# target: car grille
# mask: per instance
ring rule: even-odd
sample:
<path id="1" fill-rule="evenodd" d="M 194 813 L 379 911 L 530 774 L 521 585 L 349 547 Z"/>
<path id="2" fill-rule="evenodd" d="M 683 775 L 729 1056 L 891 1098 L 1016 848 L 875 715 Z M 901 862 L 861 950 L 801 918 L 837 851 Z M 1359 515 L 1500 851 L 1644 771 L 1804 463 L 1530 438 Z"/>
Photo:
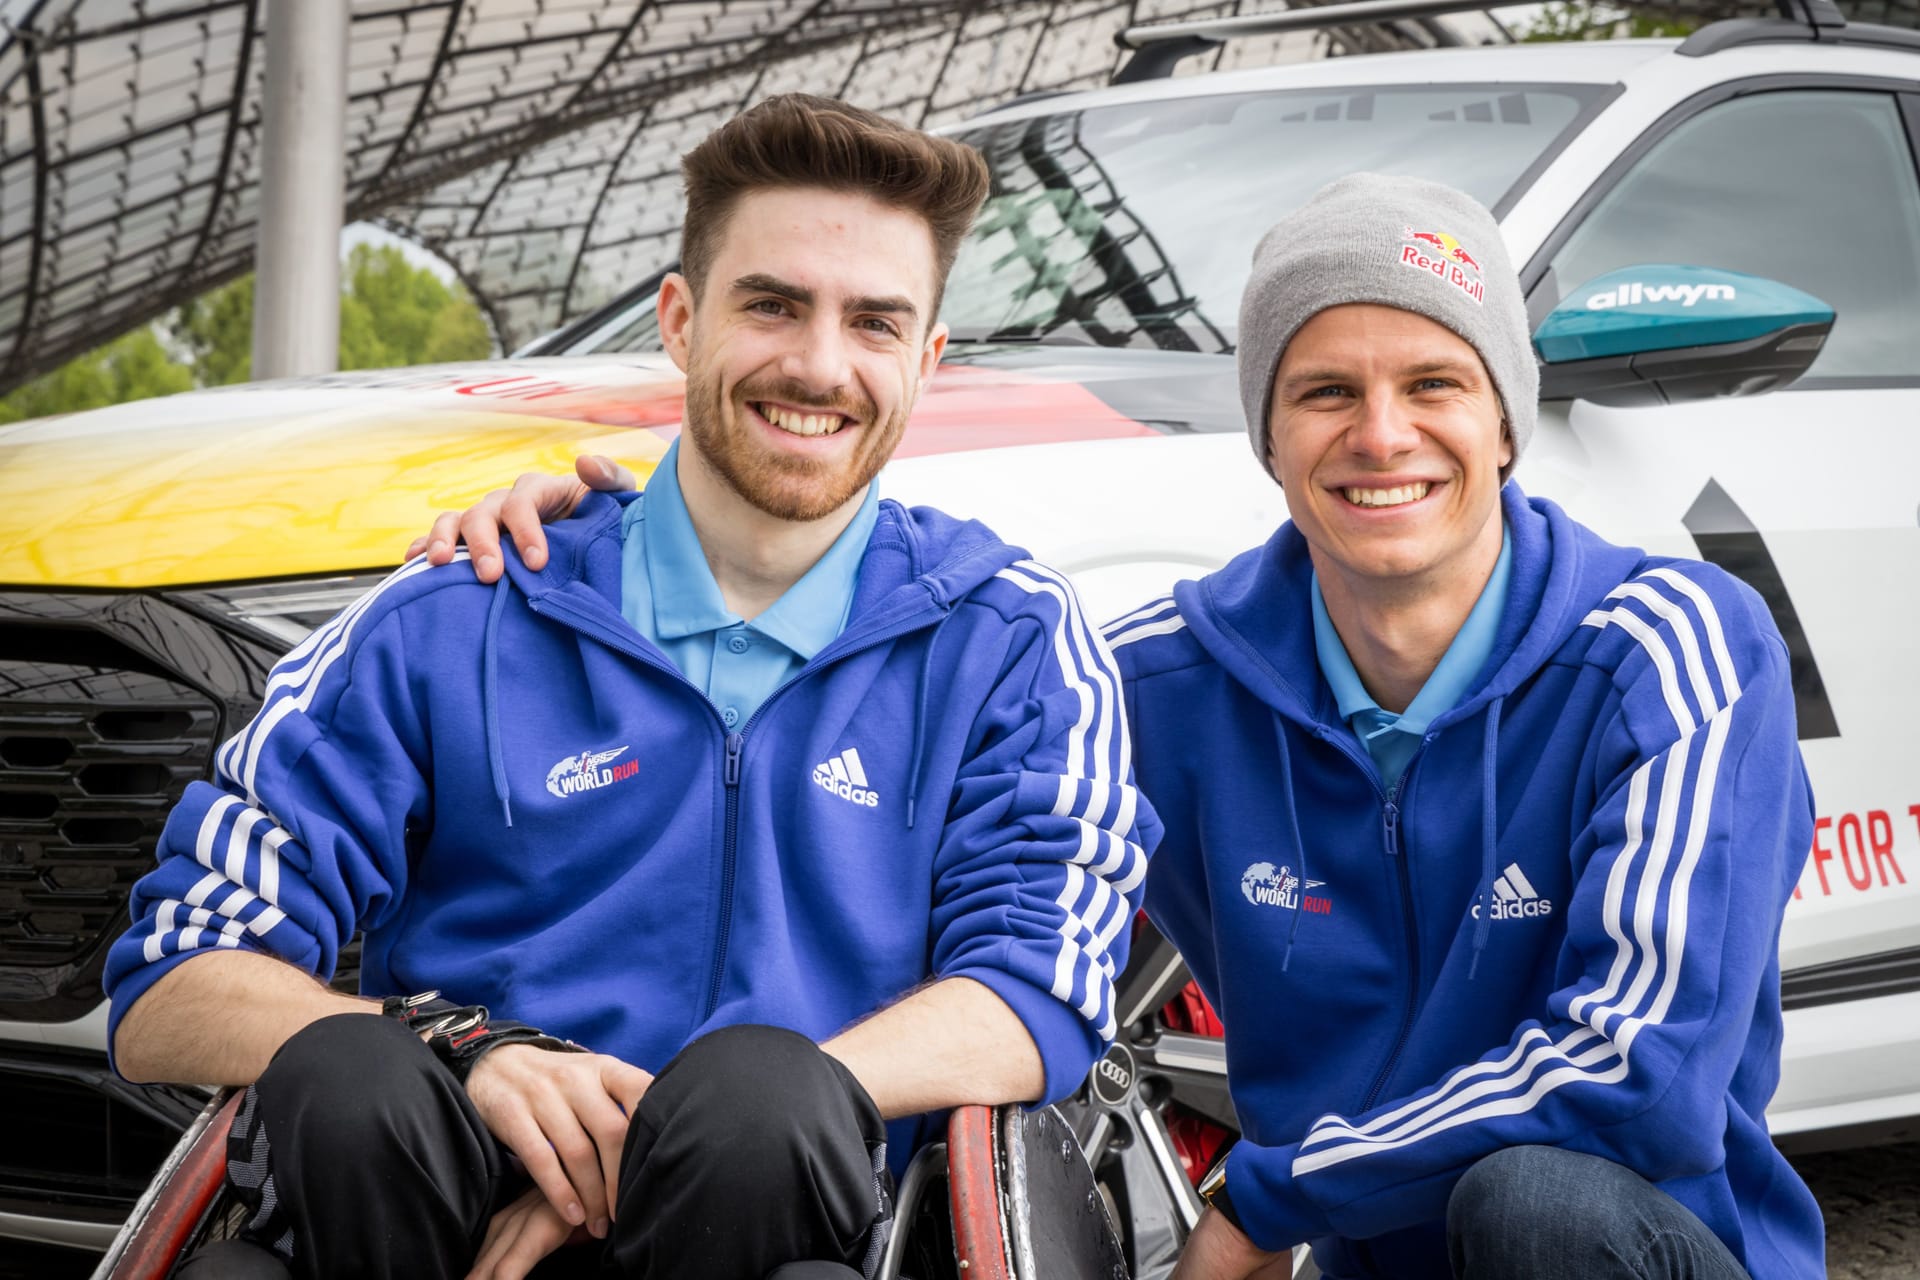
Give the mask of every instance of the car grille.
<path id="1" fill-rule="evenodd" d="M 105 950 L 126 926 L 129 888 L 153 864 L 155 843 L 169 810 L 190 781 L 206 776 L 222 718 L 218 704 L 103 632 L 75 627 L 0 627 L 0 1018 L 40 1021 L 67 1020 L 85 1013 L 100 1000 L 99 975 Z"/>

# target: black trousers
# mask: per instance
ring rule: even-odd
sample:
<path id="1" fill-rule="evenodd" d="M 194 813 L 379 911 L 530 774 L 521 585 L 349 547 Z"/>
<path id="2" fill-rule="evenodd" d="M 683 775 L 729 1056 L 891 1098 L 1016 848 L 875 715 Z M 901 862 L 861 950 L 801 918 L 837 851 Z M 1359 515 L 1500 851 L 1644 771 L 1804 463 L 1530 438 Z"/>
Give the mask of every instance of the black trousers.
<path id="1" fill-rule="evenodd" d="M 337 1277 L 464 1277 L 492 1215 L 532 1185 L 486 1128 L 459 1083 L 411 1032 L 393 1020 L 347 1013 L 318 1021 L 290 1039 L 246 1097 L 228 1140 L 228 1181 L 252 1214 L 240 1245 L 207 1249 L 180 1272 L 185 1280 L 270 1276 L 275 1262 L 301 1280 Z M 540 1277 L 617 1276 L 662 1280 L 759 1280 L 787 1264 L 815 1261 L 871 1272 L 891 1214 L 884 1127 L 871 1099 L 843 1066 L 796 1032 L 741 1025 L 712 1033 L 686 1048 L 659 1074 L 630 1122 L 620 1166 L 616 1219 L 607 1240 L 560 1250 L 534 1273 Z"/>

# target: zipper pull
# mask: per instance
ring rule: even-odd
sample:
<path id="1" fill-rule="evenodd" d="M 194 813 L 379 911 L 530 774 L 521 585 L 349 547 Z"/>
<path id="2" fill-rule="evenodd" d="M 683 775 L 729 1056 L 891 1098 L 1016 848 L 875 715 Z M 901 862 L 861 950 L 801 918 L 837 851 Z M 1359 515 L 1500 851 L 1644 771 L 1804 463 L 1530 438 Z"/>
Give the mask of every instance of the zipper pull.
<path id="1" fill-rule="evenodd" d="M 731 732 L 726 737 L 726 748 L 724 781 L 726 786 L 731 787 L 738 785 L 741 769 L 741 758 L 743 749 L 744 735 L 739 732 Z"/>
<path id="2" fill-rule="evenodd" d="M 1383 810 L 1383 817 L 1385 848 L 1388 855 L 1394 857 L 1399 856 L 1399 826 L 1400 812 L 1394 801 L 1386 801 Z"/>

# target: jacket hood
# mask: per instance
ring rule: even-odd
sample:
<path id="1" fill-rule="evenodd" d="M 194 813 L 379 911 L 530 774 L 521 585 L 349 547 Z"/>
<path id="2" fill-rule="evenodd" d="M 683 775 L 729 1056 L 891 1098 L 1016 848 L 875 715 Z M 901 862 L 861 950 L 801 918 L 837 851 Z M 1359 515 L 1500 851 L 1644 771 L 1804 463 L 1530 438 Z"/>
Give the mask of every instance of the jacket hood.
<path id="1" fill-rule="evenodd" d="M 1295 720 L 1310 723 L 1339 720 L 1330 690 L 1318 671 L 1309 590 L 1312 568 L 1306 540 L 1289 520 L 1263 545 L 1240 555 L 1209 577 L 1179 584 L 1175 592 L 1181 613 L 1197 640 L 1217 662 L 1269 706 Z M 1639 549 L 1616 547 L 1572 520 L 1555 502 L 1527 496 L 1511 481 L 1502 489 L 1502 512 L 1512 539 L 1513 567 L 1509 598 L 1490 657 L 1465 698 L 1435 722 L 1450 722 L 1472 715 L 1493 700 L 1506 697 L 1573 633 L 1589 610 L 1645 557 Z"/>

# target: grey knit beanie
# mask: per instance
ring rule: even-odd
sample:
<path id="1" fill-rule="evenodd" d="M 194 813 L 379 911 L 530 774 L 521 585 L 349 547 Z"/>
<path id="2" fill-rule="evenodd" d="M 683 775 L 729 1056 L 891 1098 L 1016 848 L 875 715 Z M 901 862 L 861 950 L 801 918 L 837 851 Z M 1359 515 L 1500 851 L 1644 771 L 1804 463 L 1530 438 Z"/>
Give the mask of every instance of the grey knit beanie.
<path id="1" fill-rule="evenodd" d="M 1237 359 L 1240 389 L 1252 446 L 1264 469 L 1269 468 L 1267 438 L 1273 385 L 1282 354 L 1299 328 L 1322 310 L 1351 302 L 1381 304 L 1419 314 L 1447 327 L 1477 350 L 1502 401 L 1514 455 L 1501 477 L 1507 478 L 1531 438 L 1537 417 L 1539 376 L 1518 278 L 1495 220 L 1479 202 L 1450 187 L 1417 178 L 1359 173 L 1332 182 L 1267 232 L 1255 250 L 1251 276 L 1241 302 Z"/>

